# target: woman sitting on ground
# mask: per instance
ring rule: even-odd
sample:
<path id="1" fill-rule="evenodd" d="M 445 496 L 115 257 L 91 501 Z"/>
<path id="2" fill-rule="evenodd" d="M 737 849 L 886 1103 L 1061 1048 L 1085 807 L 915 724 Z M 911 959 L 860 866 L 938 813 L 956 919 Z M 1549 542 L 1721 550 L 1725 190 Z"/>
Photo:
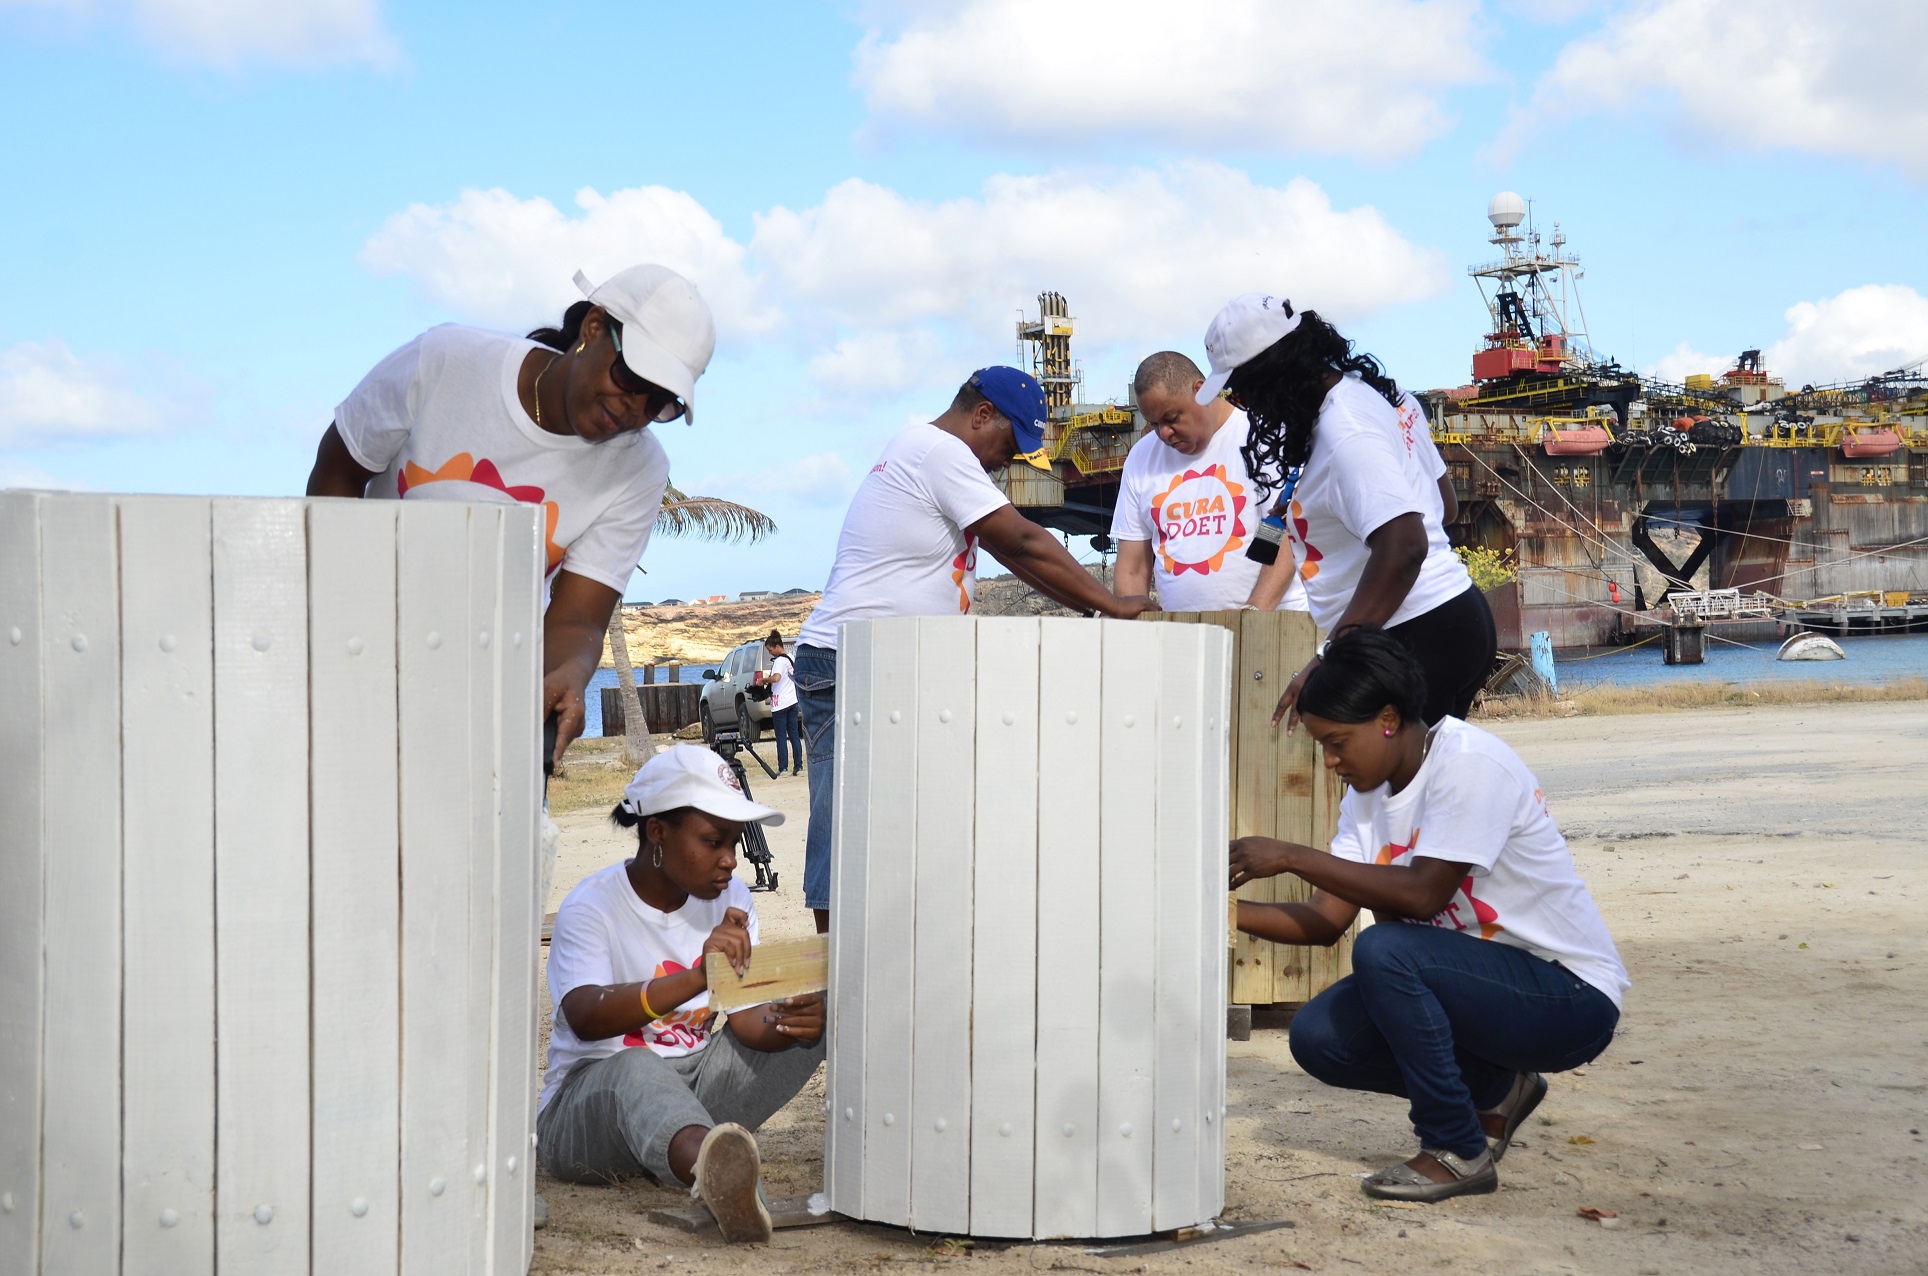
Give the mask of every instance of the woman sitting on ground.
<path id="1" fill-rule="evenodd" d="M 732 1012 L 720 1029 L 709 1006 L 703 959 L 720 952 L 741 972 L 759 935 L 755 909 L 746 886 L 734 876 L 737 842 L 746 823 L 781 824 L 783 814 L 745 799 L 727 763 L 708 748 L 680 745 L 654 757 L 637 772 L 611 818 L 638 833 L 638 855 L 591 875 L 571 890 L 556 916 L 547 975 L 555 1013 L 537 1124 L 539 1157 L 552 1174 L 571 1182 L 611 1182 L 645 1173 L 659 1182 L 691 1184 L 730 1241 L 769 1241 L 772 1224 L 759 1188 L 760 1162 L 752 1131 L 796 1095 L 823 1059 L 824 1001 L 816 993 Z"/>
<path id="2" fill-rule="evenodd" d="M 1316 888 L 1309 902 L 1238 904 L 1238 930 L 1277 943 L 1330 946 L 1366 907 L 1379 923 L 1362 930 L 1353 949 L 1353 972 L 1308 1003 L 1290 1024 L 1290 1048 L 1304 1071 L 1331 1085 L 1406 1097 L 1420 1153 L 1365 1179 L 1369 1196 L 1425 1202 L 1498 1189 L 1495 1165 L 1548 1088 L 1542 1074 L 1569 1070 L 1595 1059 L 1610 1043 L 1629 981 L 1608 931 L 1531 774 L 1511 748 L 1490 733 L 1450 716 L 1428 730 L 1420 716 L 1426 693 L 1419 667 L 1401 641 L 1376 628 L 1359 628 L 1335 638 L 1300 690 L 1299 713 L 1330 767 L 1348 786 L 1330 852 L 1254 836 L 1233 843 L 1231 885 L 1291 872 Z"/>

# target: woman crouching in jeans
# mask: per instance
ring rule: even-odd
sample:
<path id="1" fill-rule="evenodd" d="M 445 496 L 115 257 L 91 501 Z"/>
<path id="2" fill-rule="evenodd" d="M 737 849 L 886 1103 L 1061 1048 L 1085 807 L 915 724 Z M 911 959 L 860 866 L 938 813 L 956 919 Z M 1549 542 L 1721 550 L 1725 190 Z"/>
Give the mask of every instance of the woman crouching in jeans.
<path id="1" fill-rule="evenodd" d="M 1403 643 L 1376 628 L 1358 628 L 1332 641 L 1300 690 L 1299 711 L 1330 767 L 1348 786 L 1329 855 L 1305 846 L 1248 836 L 1231 846 L 1231 885 L 1290 872 L 1317 888 L 1307 903 L 1239 903 L 1238 930 L 1279 944 L 1332 945 L 1365 907 L 1378 922 L 1358 934 L 1349 975 L 1308 1003 L 1291 1021 L 1290 1050 L 1306 1072 L 1328 1084 L 1406 1097 L 1420 1152 L 1363 1180 L 1369 1196 L 1423 1202 L 1497 1190 L 1496 1162 L 1548 1089 L 1543 1075 L 1585 1065 L 1610 1043 L 1629 981 L 1606 927 L 1530 772 L 1504 741 L 1453 717 L 1425 727 L 1423 674 Z"/>

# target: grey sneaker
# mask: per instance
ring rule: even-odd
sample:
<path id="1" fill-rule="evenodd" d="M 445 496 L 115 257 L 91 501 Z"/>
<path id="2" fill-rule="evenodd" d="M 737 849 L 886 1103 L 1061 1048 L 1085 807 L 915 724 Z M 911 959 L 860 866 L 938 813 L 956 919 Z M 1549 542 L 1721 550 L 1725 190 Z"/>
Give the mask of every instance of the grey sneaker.
<path id="1" fill-rule="evenodd" d="M 760 1159 L 755 1140 L 748 1130 L 736 1123 L 725 1123 L 712 1128 L 702 1142 L 695 1165 L 692 1195 L 702 1201 L 714 1216 L 727 1243 L 768 1243 L 773 1235 L 773 1226 L 760 1185 Z"/>
<path id="2" fill-rule="evenodd" d="M 1492 1151 L 1484 1151 L 1471 1162 L 1446 1149 L 1421 1147 L 1421 1151 L 1429 1155 L 1456 1177 L 1444 1183 L 1435 1182 L 1403 1162 L 1392 1165 L 1363 1180 L 1362 1189 L 1366 1195 L 1382 1199 L 1431 1203 L 1459 1195 L 1492 1193 L 1498 1190 L 1498 1179 Z"/>

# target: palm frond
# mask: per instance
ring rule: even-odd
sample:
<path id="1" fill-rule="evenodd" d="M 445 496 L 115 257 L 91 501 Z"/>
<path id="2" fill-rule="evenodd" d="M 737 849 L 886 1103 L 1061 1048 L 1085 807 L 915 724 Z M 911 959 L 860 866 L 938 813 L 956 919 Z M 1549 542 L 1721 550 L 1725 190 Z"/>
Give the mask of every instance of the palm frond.
<path id="1" fill-rule="evenodd" d="M 778 525 L 768 516 L 750 507 L 720 498 L 687 496 L 672 485 L 667 487 L 655 524 L 656 534 L 729 542 L 746 541 L 755 543 L 775 533 Z"/>

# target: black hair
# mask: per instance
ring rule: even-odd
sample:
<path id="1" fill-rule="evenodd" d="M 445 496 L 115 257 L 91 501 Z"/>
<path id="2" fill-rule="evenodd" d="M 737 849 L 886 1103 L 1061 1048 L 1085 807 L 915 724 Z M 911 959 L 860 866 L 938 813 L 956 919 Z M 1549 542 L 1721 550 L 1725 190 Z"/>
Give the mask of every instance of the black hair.
<path id="1" fill-rule="evenodd" d="M 1314 311 L 1304 310 L 1297 328 L 1235 370 L 1227 383 L 1252 422 L 1247 442 L 1241 449 L 1250 476 L 1263 487 L 1277 489 L 1288 469 L 1305 464 L 1310 455 L 1318 412 L 1328 392 L 1325 379 L 1332 373 L 1355 373 L 1396 408 L 1402 395 L 1397 385 L 1375 357 L 1361 352 Z"/>
<path id="2" fill-rule="evenodd" d="M 676 828 L 697 808 L 687 806 L 680 807 L 665 811 L 639 815 L 620 802 L 611 811 L 610 819 L 612 824 L 620 828 L 636 828 L 639 847 L 643 846 L 647 819 L 660 818 Z"/>
<path id="3" fill-rule="evenodd" d="M 783 641 L 779 631 L 773 628 L 769 635 L 765 638 L 764 643 L 766 648 L 774 647 L 780 650 L 784 647 Z"/>
<path id="4" fill-rule="evenodd" d="M 585 298 L 570 305 L 565 312 L 559 327 L 549 327 L 539 328 L 528 333 L 526 338 L 558 350 L 566 352 L 580 340 L 581 327 L 594 304 Z M 620 335 L 622 325 L 615 317 L 605 311 L 605 322 Z"/>
<path id="5" fill-rule="evenodd" d="M 973 412 L 979 404 L 987 404 L 991 401 L 968 381 L 960 386 L 950 406 L 950 410 L 965 413 Z M 992 403 L 993 410 L 998 413 L 1000 419 L 1010 419 Z"/>
<path id="6" fill-rule="evenodd" d="M 1403 724 L 1424 724 L 1423 711 L 1426 698 L 1426 681 L 1423 669 L 1404 643 L 1378 626 L 1350 626 L 1331 642 L 1302 687 L 1297 702 L 1299 712 L 1340 723 L 1371 722 L 1388 704 L 1398 712 Z"/>
<path id="7" fill-rule="evenodd" d="M 1133 393 L 1140 397 L 1154 385 L 1172 394 L 1190 394 L 1193 385 L 1203 377 L 1195 362 L 1187 355 L 1174 351 L 1160 351 L 1147 357 L 1138 365 L 1133 378 Z"/>

